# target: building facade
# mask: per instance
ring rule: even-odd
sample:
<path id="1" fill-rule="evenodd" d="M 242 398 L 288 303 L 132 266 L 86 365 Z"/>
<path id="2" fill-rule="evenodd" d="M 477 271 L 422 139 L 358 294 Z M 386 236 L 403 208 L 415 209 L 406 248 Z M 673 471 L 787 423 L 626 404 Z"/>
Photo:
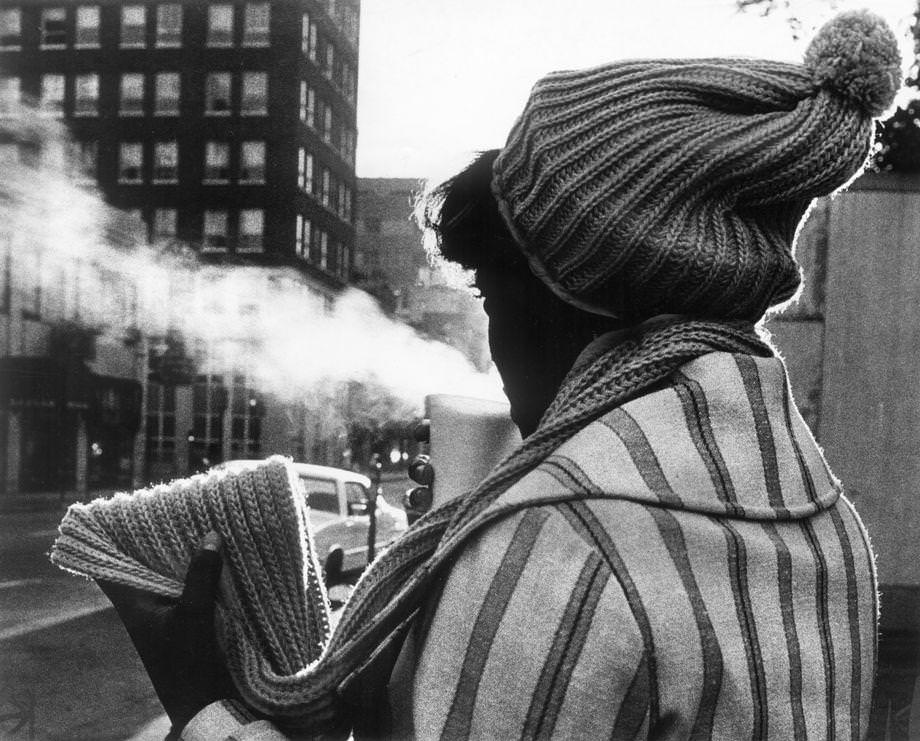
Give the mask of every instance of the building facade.
<path id="1" fill-rule="evenodd" d="M 423 247 L 421 231 L 413 215 L 416 201 L 424 184 L 417 178 L 361 178 L 358 182 L 360 208 L 357 217 L 357 251 L 353 267 L 356 280 L 396 317 L 425 335 L 459 349 L 477 369 L 484 371 L 490 363 L 485 315 L 471 291 L 457 284 L 430 262 Z"/>
<path id="2" fill-rule="evenodd" d="M 354 251 L 356 112 L 359 0 L 273 0 L 269 2 L 167 2 L 18 0 L 0 5 L 0 130 L 0 159 L 28 167 L 49 167 L 49 159 L 58 158 L 69 183 L 97 191 L 124 216 L 113 241 L 140 241 L 163 253 L 180 244 L 194 249 L 205 281 L 208 267 L 249 266 L 267 270 L 292 269 L 300 275 L 319 311 L 328 311 L 349 281 Z M 27 266 L 48 251 L 33 236 L 13 233 L 7 224 L 5 255 L 3 281 L 10 298 L 0 304 L 5 343 L 0 350 L 9 388 L 38 389 L 29 365 L 52 357 L 51 334 L 87 335 L 92 351 L 60 373 L 110 377 L 118 392 L 98 390 L 99 398 L 130 397 L 143 408 L 117 421 L 121 428 L 104 434 L 92 429 L 89 401 L 63 400 L 83 422 L 69 425 L 73 463 L 53 479 L 37 473 L 43 467 L 18 412 L 10 416 L 11 403 L 42 408 L 42 400 L 0 401 L 0 444 L 5 450 L 1 481 L 6 490 L 124 486 L 186 473 L 227 458 L 282 452 L 309 459 L 317 447 L 289 407 L 262 397 L 245 374 L 215 364 L 216 346 L 258 353 L 258 339 L 239 335 L 207 342 L 183 332 L 190 319 L 172 299 L 195 289 L 184 279 L 170 289 L 168 273 L 156 299 L 171 305 L 174 319 L 147 327 L 143 300 L 116 320 L 108 316 L 105 333 L 78 315 L 64 322 L 39 305 L 43 285 L 46 307 L 60 287 Z M 23 107 L 36 110 L 40 118 L 60 122 L 69 133 L 66 140 L 28 135 L 20 121 Z M 107 351 L 106 331 L 117 335 L 131 362 Z M 26 427 L 51 431 L 61 425 L 30 411 L 37 421 Z M 240 300 L 236 308 L 245 316 L 252 303 Z M 102 466 L 97 460 L 112 455 L 117 462 Z M 51 450 L 49 431 L 40 447 Z"/>

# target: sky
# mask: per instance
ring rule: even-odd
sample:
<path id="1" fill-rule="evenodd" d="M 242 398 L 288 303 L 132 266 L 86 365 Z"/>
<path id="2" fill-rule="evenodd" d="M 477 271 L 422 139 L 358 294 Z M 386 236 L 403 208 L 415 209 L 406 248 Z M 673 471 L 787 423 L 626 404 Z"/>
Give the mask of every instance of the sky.
<path id="1" fill-rule="evenodd" d="M 359 71 L 357 172 L 359 177 L 410 177 L 444 179 L 468 162 L 476 151 L 501 147 L 535 80 L 551 70 L 580 68 L 622 59 L 642 57 L 749 56 L 799 62 L 811 32 L 837 11 L 867 6 L 887 19 L 903 42 L 907 54 L 910 16 L 916 0 L 792 0 L 793 8 L 803 21 L 803 39 L 795 41 L 782 9 L 765 18 L 755 12 L 737 13 L 733 0 L 362 0 Z"/>

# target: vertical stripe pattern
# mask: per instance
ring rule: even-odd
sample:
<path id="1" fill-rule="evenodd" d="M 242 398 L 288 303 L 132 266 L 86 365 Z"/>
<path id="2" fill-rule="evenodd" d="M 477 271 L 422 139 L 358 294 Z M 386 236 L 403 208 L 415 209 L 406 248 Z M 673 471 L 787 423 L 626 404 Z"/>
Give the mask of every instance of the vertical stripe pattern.
<path id="1" fill-rule="evenodd" d="M 509 546 L 500 570 L 496 572 L 476 620 L 457 686 L 454 691 L 452 704 L 442 734 L 448 738 L 463 738 L 469 736 L 469 726 L 479 687 L 479 679 L 488 656 L 490 646 L 532 549 L 542 527 L 549 515 L 543 510 L 530 510 L 520 523 Z"/>

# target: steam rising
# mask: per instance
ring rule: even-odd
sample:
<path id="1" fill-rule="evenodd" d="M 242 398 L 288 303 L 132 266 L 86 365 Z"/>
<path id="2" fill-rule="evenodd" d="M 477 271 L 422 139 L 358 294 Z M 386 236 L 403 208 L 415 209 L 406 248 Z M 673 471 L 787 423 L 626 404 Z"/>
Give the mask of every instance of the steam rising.
<path id="1" fill-rule="evenodd" d="M 3 178 L 0 187 L 0 230 L 14 233 L 24 246 L 14 251 L 12 275 L 14 290 L 40 279 L 49 294 L 65 294 L 61 301 L 80 304 L 66 319 L 113 336 L 132 330 L 154 344 L 171 329 L 180 331 L 189 347 L 208 348 L 201 372 L 250 374 L 258 388 L 288 402 L 301 402 L 329 392 L 336 383 L 359 382 L 385 388 L 410 410 L 419 411 L 424 393 L 446 392 L 501 399 L 498 375 L 478 373 L 456 348 L 420 337 L 413 329 L 386 316 L 369 295 L 350 288 L 328 310 L 323 297 L 295 269 L 204 265 L 189 248 L 146 244 L 144 227 L 137 218 L 107 206 L 101 195 L 72 168 L 71 144 L 59 123 L 24 108 L 16 121 L 0 121 L 0 134 L 27 147 L 38 144 L 42 152 L 37 164 L 11 161 L 9 145 L 4 149 Z M 81 297 L 65 295 L 79 289 Z"/>

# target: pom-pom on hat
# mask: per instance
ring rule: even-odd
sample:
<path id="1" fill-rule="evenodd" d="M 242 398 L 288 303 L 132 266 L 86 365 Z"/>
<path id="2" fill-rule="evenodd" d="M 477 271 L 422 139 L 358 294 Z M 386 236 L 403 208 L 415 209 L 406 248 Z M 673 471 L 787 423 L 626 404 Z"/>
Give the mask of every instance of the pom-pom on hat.
<path id="1" fill-rule="evenodd" d="M 636 320 L 668 312 L 711 318 L 758 320 L 768 308 L 792 298 L 801 282 L 792 247 L 796 230 L 812 199 L 838 189 L 860 171 L 871 149 L 873 118 L 891 105 L 898 86 L 900 59 L 895 36 L 880 17 L 863 11 L 838 15 L 816 34 L 801 65 L 753 59 L 632 60 L 582 70 L 551 73 L 538 81 L 493 166 L 492 189 L 505 222 L 535 272 L 563 300 L 595 313 Z"/>

